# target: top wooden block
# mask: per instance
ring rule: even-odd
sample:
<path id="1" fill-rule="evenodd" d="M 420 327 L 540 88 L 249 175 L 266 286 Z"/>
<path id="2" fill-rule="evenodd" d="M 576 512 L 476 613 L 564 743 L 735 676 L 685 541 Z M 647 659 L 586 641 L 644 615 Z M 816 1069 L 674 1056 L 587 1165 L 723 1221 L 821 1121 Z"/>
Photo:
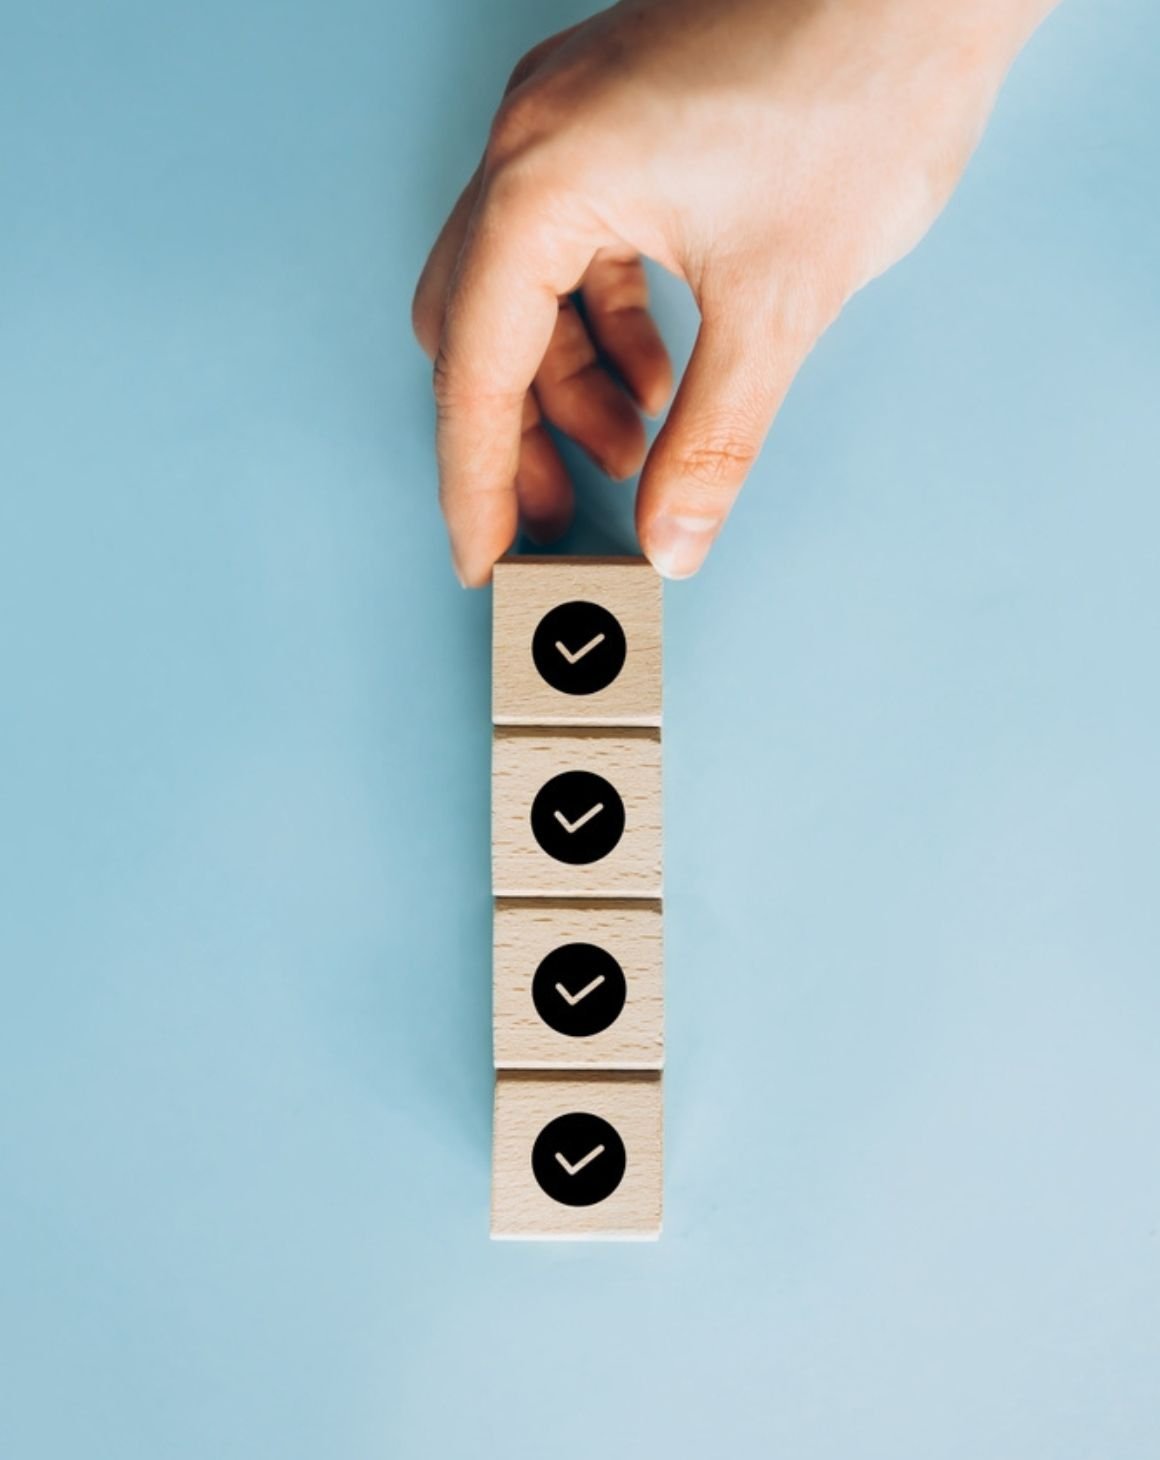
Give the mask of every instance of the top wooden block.
<path id="1" fill-rule="evenodd" d="M 493 722 L 499 725 L 592 726 L 660 726 L 662 702 L 661 580 L 644 558 L 515 557 L 497 563 L 493 577 Z"/>

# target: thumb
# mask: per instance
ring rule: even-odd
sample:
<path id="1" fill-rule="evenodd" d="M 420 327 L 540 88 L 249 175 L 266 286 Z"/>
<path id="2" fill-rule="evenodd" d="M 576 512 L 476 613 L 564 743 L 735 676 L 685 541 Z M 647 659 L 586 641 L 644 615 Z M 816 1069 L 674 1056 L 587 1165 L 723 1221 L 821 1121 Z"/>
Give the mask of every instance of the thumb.
<path id="1" fill-rule="evenodd" d="M 642 548 L 658 572 L 669 578 L 687 578 L 699 569 L 733 505 L 787 391 L 819 331 L 790 328 L 786 320 L 734 297 L 727 309 L 705 310 L 694 350 L 665 425 L 653 445 L 643 470 L 636 506 L 637 529 Z"/>

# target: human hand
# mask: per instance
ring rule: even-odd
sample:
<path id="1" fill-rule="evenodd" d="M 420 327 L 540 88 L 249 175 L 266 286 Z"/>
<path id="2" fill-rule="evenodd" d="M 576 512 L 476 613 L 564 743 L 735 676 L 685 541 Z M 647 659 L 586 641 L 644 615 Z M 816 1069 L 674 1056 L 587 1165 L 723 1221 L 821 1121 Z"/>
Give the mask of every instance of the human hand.
<path id="1" fill-rule="evenodd" d="M 517 68 L 493 124 L 483 160 L 440 234 L 418 284 L 414 305 L 415 334 L 434 361 L 440 491 L 457 573 L 466 585 L 482 585 L 522 522 L 531 536 L 547 540 L 565 530 L 573 493 L 544 419 L 573 439 L 614 478 L 641 474 L 636 511 L 640 544 L 661 574 L 685 578 L 702 565 L 801 362 L 853 293 L 912 249 L 943 208 L 978 140 L 1007 67 L 1052 0 L 625 0 L 531 51 Z M 702 316 L 696 346 L 665 424 L 648 454 L 640 411 L 659 413 L 672 390 L 672 368 L 648 309 L 642 255 L 687 281 Z"/>

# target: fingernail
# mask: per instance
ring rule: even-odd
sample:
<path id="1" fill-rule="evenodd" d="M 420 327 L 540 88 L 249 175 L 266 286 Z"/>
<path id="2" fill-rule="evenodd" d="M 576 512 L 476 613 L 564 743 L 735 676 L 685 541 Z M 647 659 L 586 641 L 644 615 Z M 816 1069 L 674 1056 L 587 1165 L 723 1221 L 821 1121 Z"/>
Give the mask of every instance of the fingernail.
<path id="1" fill-rule="evenodd" d="M 654 520 L 646 535 L 645 552 L 657 572 L 668 579 L 682 579 L 693 575 L 701 565 L 719 529 L 719 519 L 685 515 L 662 515 Z"/>

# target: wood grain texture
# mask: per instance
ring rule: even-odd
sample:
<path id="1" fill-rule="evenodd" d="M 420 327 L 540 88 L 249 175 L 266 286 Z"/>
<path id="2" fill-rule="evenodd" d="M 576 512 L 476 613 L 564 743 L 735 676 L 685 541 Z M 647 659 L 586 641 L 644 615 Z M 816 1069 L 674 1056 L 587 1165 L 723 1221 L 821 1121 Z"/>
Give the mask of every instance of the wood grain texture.
<path id="1" fill-rule="evenodd" d="M 494 1107 L 491 1235 L 496 1238 L 657 1238 L 661 1230 L 663 1195 L 662 1083 L 660 1075 L 546 1075 L 504 1074 L 497 1076 Z M 611 1194 L 595 1205 L 574 1208 L 551 1199 L 541 1188 L 532 1172 L 531 1155 L 536 1138 L 551 1120 L 574 1111 L 589 1112 L 611 1123 L 623 1141 L 627 1158 L 623 1179 Z"/>
<path id="2" fill-rule="evenodd" d="M 495 908 L 493 972 L 493 1028 L 495 1065 L 500 1068 L 555 1069 L 660 1069 L 664 1055 L 663 965 L 663 921 L 660 903 L 612 901 L 499 901 Z M 579 943 L 595 945 L 614 957 L 625 977 L 625 1005 L 607 1029 L 578 1037 L 559 1032 L 541 1017 L 532 998 L 532 981 L 543 960 L 558 947 Z"/>
<path id="3" fill-rule="evenodd" d="M 498 728 L 493 735 L 492 835 L 493 887 L 496 896 L 618 897 L 623 896 L 660 897 L 662 889 L 661 750 L 658 732 L 590 730 L 540 732 Z M 619 794 L 625 809 L 625 829 L 616 846 L 603 859 L 584 865 L 573 865 L 557 861 L 543 850 L 533 834 L 530 817 L 535 795 L 556 775 L 576 770 L 593 772 L 608 781 Z"/>
<path id="4" fill-rule="evenodd" d="M 516 557 L 497 563 L 493 575 L 493 719 L 496 724 L 659 726 L 662 712 L 662 587 L 660 578 L 644 558 L 605 559 Z M 583 697 L 562 693 L 542 679 L 533 662 L 531 646 L 536 627 L 551 608 L 576 599 L 600 604 L 614 614 L 624 631 L 627 644 L 625 663 L 614 681 L 604 689 Z"/>

